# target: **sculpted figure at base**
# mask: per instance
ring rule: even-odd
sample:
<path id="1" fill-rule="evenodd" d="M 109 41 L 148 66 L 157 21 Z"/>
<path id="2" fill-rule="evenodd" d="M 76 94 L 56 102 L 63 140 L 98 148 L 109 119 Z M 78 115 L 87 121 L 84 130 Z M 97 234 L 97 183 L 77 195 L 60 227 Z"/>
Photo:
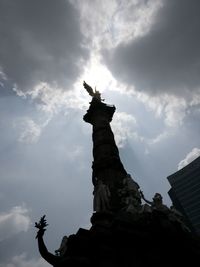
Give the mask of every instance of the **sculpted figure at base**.
<path id="1" fill-rule="evenodd" d="M 60 249 L 55 250 L 55 254 L 58 256 L 62 256 L 65 255 L 65 254 L 67 250 L 68 237 L 66 236 L 65 235 L 62 239 L 61 244 L 59 248 Z"/>
<path id="2" fill-rule="evenodd" d="M 70 243 L 74 243 L 75 239 L 76 239 L 75 235 L 71 235 L 68 237 L 64 236 L 62 240 L 61 245 L 59 249 L 55 251 L 57 255 L 54 255 L 48 251 L 44 242 L 43 238 L 44 232 L 47 230 L 45 229 L 48 224 L 46 222 L 45 216 L 41 217 L 40 221 L 35 223 L 35 227 L 39 229 L 37 233 L 36 238 L 38 241 L 38 246 L 40 254 L 48 263 L 55 267 L 78 266 L 77 267 L 87 266 L 91 266 L 89 261 L 86 257 L 71 255 L 69 255 L 68 248 L 68 243 L 70 246 Z"/>
<path id="3" fill-rule="evenodd" d="M 150 212 L 154 210 L 157 210 L 162 212 L 166 214 L 170 222 L 174 224 L 175 223 L 179 225 L 184 231 L 189 232 L 190 232 L 189 228 L 186 225 L 184 221 L 184 216 L 173 206 L 170 207 L 170 209 L 165 205 L 163 204 L 162 197 L 160 193 L 156 193 L 153 198 L 153 201 L 149 201 L 146 199 L 145 198 L 142 191 L 140 191 L 141 196 L 143 200 L 147 203 L 151 205 L 152 206 L 149 206 L 145 204 L 143 207 L 143 211 Z"/>
<path id="4" fill-rule="evenodd" d="M 35 227 L 39 229 L 37 233 L 36 238 L 38 241 L 38 245 L 39 251 L 42 257 L 50 264 L 54 266 L 60 261 L 58 256 L 56 256 L 49 252 L 47 249 L 43 239 L 44 232 L 46 231 L 46 228 L 48 224 L 46 222 L 45 215 L 42 217 L 41 217 L 40 221 L 35 223 Z"/>
<path id="5" fill-rule="evenodd" d="M 106 185 L 100 180 L 98 180 L 96 186 L 94 188 L 94 193 L 93 191 L 94 197 L 93 207 L 94 211 L 98 212 L 102 212 L 107 211 L 110 209 L 110 198 L 111 194 L 109 189 L 107 185 Z"/>
<path id="6" fill-rule="evenodd" d="M 154 198 L 153 196 L 153 201 L 150 201 L 145 198 L 143 193 L 144 192 L 140 191 L 141 196 L 144 201 L 148 204 L 151 205 L 151 209 L 154 210 L 158 210 L 164 212 L 169 212 L 169 208 L 165 205 L 163 203 L 162 197 L 160 193 L 155 193 Z"/>
<path id="7" fill-rule="evenodd" d="M 141 198 L 139 189 L 139 185 L 133 180 L 130 174 L 126 174 L 128 175 L 123 179 L 123 184 L 122 189 L 119 190 L 119 194 L 121 195 L 124 208 L 127 212 L 134 213 L 139 211 L 141 207 Z"/>
<path id="8" fill-rule="evenodd" d="M 169 217 L 170 221 L 174 222 L 178 222 L 184 231 L 191 232 L 191 231 L 186 225 L 184 221 L 184 217 L 182 213 L 179 211 L 172 205 L 170 208 L 170 210 Z"/>

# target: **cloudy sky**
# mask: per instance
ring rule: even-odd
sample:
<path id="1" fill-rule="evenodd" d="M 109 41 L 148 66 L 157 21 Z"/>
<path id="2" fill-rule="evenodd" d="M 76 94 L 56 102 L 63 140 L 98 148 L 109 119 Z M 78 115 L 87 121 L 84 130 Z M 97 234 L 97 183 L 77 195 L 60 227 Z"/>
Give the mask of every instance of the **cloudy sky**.
<path id="1" fill-rule="evenodd" d="M 170 187 L 166 177 L 180 169 L 200 155 L 199 125 L 200 107 L 200 1 L 195 0 L 58 0 L 0 0 L 0 159 L 0 267 L 42 267 L 49 266 L 40 258 L 36 245 L 34 223 L 45 213 L 49 224 L 45 237 L 48 247 L 51 252 L 58 248 L 63 235 L 74 234 L 81 227 L 90 228 L 90 217 L 92 213 L 92 194 L 91 169 L 92 155 L 91 126 L 83 122 L 82 118 L 88 107 L 90 98 L 84 90 L 82 84 L 84 80 L 101 91 L 107 103 L 115 105 L 117 109 L 112 124 L 115 136 L 125 168 L 139 184 L 146 197 L 151 199 L 155 192 L 161 193 L 167 206 L 171 204 L 167 193 Z"/>

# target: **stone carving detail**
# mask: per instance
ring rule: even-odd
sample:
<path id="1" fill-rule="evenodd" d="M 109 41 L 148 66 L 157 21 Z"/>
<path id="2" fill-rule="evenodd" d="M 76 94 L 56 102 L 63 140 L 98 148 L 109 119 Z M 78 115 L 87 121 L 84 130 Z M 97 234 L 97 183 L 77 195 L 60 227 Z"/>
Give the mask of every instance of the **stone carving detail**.
<path id="1" fill-rule="evenodd" d="M 127 175 L 123 180 L 122 184 L 122 188 L 118 190 L 120 196 L 122 200 L 122 205 L 124 210 L 125 209 L 127 212 L 134 213 L 138 212 L 141 208 L 141 197 L 139 189 L 139 185 L 134 181 L 130 175 L 131 174 L 127 174 Z"/>
<path id="2" fill-rule="evenodd" d="M 169 216 L 168 215 L 170 221 L 174 222 L 178 222 L 181 226 L 184 231 L 191 232 L 191 231 L 186 225 L 184 221 L 184 217 L 183 214 L 176 209 L 175 208 L 173 205 L 170 207 L 170 211 Z"/>
<path id="3" fill-rule="evenodd" d="M 62 239 L 59 249 L 55 250 L 56 257 L 57 256 L 62 256 L 66 253 L 67 249 L 68 237 L 66 236 L 65 235 Z"/>

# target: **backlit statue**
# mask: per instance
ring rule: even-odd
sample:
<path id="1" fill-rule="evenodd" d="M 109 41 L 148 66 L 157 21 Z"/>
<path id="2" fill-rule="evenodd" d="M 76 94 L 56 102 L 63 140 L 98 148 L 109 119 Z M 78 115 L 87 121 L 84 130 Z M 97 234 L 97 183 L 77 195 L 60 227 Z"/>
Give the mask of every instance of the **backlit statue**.
<path id="1" fill-rule="evenodd" d="M 49 252 L 44 242 L 43 237 L 45 231 L 48 224 L 46 222 L 45 216 L 41 217 L 40 221 L 35 223 L 35 227 L 39 229 L 37 233 L 36 238 L 38 241 L 38 246 L 40 254 L 48 263 L 55 267 L 77 266 L 92 266 L 89 264 L 89 260 L 85 257 L 81 255 L 78 256 L 74 255 L 69 255 L 68 250 L 68 244 L 74 244 L 76 237 L 75 235 L 71 235 L 68 237 L 64 236 L 62 240 L 61 245 L 59 249 L 55 251 L 56 255 L 53 254 Z"/>
<path id="2" fill-rule="evenodd" d="M 143 193 L 144 192 L 140 191 L 141 196 L 143 200 L 147 203 L 151 205 L 151 209 L 154 210 L 158 210 L 164 212 L 169 212 L 169 208 L 165 205 L 163 204 L 162 197 L 160 193 L 155 193 L 154 198 L 153 196 L 153 201 L 150 201 L 145 198 Z"/>
<path id="3" fill-rule="evenodd" d="M 60 257 L 54 255 L 48 251 L 44 242 L 43 237 L 45 231 L 48 224 L 46 222 L 45 215 L 42 217 L 41 217 L 40 221 L 35 223 L 35 227 L 39 229 L 37 233 L 36 238 L 38 241 L 38 245 L 39 251 L 42 257 L 50 264 L 54 266 L 56 266 L 60 261 Z"/>
<path id="4" fill-rule="evenodd" d="M 101 102 L 102 101 L 103 101 L 105 100 L 101 98 L 101 94 L 100 92 L 96 90 L 96 89 L 95 87 L 95 92 L 91 86 L 89 86 L 84 80 L 83 85 L 84 87 L 89 94 L 91 96 L 97 100 Z"/>

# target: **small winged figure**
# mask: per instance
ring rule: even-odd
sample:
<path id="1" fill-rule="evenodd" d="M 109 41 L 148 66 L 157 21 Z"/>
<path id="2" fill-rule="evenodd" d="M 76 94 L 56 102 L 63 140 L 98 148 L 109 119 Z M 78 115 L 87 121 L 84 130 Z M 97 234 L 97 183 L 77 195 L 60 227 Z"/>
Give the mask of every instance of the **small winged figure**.
<path id="1" fill-rule="evenodd" d="M 89 86 L 84 80 L 83 85 L 84 87 L 89 94 L 91 96 L 100 101 L 104 101 L 104 99 L 101 99 L 101 95 L 99 91 L 96 90 L 96 88 L 95 88 L 95 92 L 91 86 Z"/>
<path id="2" fill-rule="evenodd" d="M 45 231 L 46 231 L 45 227 L 49 226 L 48 225 L 45 218 L 46 216 L 45 214 L 44 217 L 43 215 L 38 223 L 36 221 L 35 223 L 35 227 L 39 229 L 38 233 L 37 231 L 36 240 L 39 236 L 43 236 Z"/>

